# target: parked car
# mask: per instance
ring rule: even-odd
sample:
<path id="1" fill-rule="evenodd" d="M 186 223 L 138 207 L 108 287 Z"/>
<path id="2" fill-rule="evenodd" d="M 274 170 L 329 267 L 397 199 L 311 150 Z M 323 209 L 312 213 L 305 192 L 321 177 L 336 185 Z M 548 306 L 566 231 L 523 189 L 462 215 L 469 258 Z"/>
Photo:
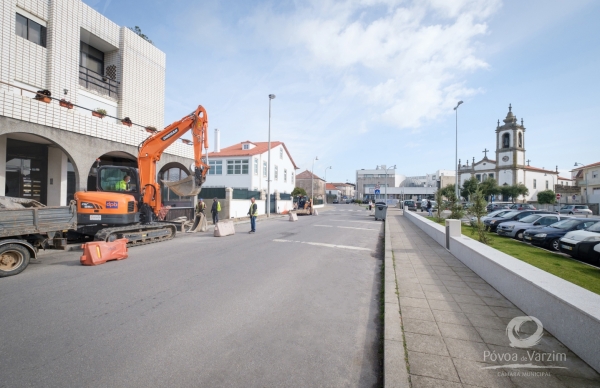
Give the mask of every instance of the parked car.
<path id="1" fill-rule="evenodd" d="M 485 220 L 484 224 L 489 231 L 495 232 L 500 224 L 511 221 L 519 221 L 523 218 L 530 215 L 535 213 L 552 214 L 552 212 L 548 211 L 526 210 L 522 211 L 514 210 L 508 213 L 507 213 L 500 217 L 495 217 Z"/>
<path id="2" fill-rule="evenodd" d="M 413 200 L 404 200 L 402 204 L 402 208 L 405 209 L 405 208 L 409 210 L 416 211 L 417 209 L 417 205 L 415 201 Z"/>
<path id="3" fill-rule="evenodd" d="M 485 216 L 481 217 L 481 221 L 483 222 L 488 219 L 495 217 L 499 217 L 507 213 L 513 211 L 509 209 L 499 209 L 489 213 Z M 473 226 L 476 223 L 477 219 L 476 217 L 471 217 L 470 221 Z"/>
<path id="4" fill-rule="evenodd" d="M 507 209 L 510 207 L 510 203 L 498 202 L 494 202 L 496 203 L 491 203 L 487 205 L 487 209 L 488 213 L 490 213 L 494 211 L 503 209 Z"/>
<path id="5" fill-rule="evenodd" d="M 600 253 L 596 250 L 596 246 L 600 243 L 600 222 L 596 222 L 596 223 L 584 230 L 573 231 L 569 232 L 563 237 L 560 240 L 560 251 L 576 258 L 598 265 L 600 262 Z"/>
<path id="6" fill-rule="evenodd" d="M 345 204 L 350 204 L 351 202 L 351 200 L 350 199 L 346 199 L 345 202 Z"/>
<path id="7" fill-rule="evenodd" d="M 537 210 L 533 205 L 527 204 L 522 203 L 520 204 L 517 203 L 510 206 L 510 209 L 515 210 Z"/>
<path id="8" fill-rule="evenodd" d="M 564 237 L 568 232 L 586 229 L 591 226 L 600 221 L 600 220 L 568 218 L 564 219 L 562 216 L 560 221 L 549 226 L 531 228 L 526 230 L 523 235 L 523 241 L 530 243 L 534 245 L 548 248 L 557 251 L 559 250 L 560 238 Z"/>
<path id="9" fill-rule="evenodd" d="M 334 199 L 332 203 L 335 204 L 339 204 L 339 201 L 336 199 Z"/>
<path id="10" fill-rule="evenodd" d="M 518 221 L 511 221 L 500 224 L 497 228 L 497 235 L 515 238 L 519 240 L 523 240 L 523 235 L 524 231 L 532 227 L 539 226 L 548 226 L 557 222 L 560 220 L 559 215 L 537 213 L 539 214 L 532 214 L 523 218 Z"/>
<path id="11" fill-rule="evenodd" d="M 582 215 L 590 215 L 594 214 L 592 212 L 587 205 L 566 205 L 561 208 L 559 212 L 561 214 Z"/>

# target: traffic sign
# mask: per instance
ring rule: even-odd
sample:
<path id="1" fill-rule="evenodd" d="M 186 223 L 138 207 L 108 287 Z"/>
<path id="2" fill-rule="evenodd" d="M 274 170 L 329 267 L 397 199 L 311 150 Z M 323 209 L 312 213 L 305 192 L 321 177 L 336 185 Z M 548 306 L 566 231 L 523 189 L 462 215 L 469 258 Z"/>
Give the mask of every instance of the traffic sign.
<path id="1" fill-rule="evenodd" d="M 380 189 L 380 185 L 378 183 L 376 186 L 375 184 L 375 189 L 378 190 Z"/>
<path id="2" fill-rule="evenodd" d="M 574 201 L 576 199 L 576 195 L 573 195 L 572 198 Z"/>
<path id="3" fill-rule="evenodd" d="M 561 194 L 559 193 L 556 194 L 556 199 L 559 200 L 561 199 Z"/>
<path id="4" fill-rule="evenodd" d="M 380 190 L 378 189 L 377 189 L 373 192 L 376 194 L 380 194 Z"/>

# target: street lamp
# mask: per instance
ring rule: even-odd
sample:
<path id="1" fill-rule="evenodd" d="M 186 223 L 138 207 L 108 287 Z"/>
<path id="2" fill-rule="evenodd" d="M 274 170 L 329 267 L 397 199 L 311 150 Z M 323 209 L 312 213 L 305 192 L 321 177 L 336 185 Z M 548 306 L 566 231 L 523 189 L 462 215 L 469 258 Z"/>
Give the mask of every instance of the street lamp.
<path id="1" fill-rule="evenodd" d="M 319 159 L 316 156 L 313 160 L 312 168 L 311 173 L 311 207 L 314 206 L 314 162 Z"/>
<path id="2" fill-rule="evenodd" d="M 325 171 L 324 177 L 325 181 L 326 182 L 327 182 L 326 179 L 326 175 L 327 169 L 332 169 L 332 166 L 330 166 L 326 168 Z"/>
<path id="3" fill-rule="evenodd" d="M 388 178 L 388 170 L 391 169 L 396 169 L 396 165 L 386 168 L 385 179 L 385 202 L 387 206 L 388 200 L 387 196 Z"/>
<path id="4" fill-rule="evenodd" d="M 454 109 L 456 113 L 456 133 L 455 164 L 456 169 L 455 186 L 455 194 L 458 202 L 459 198 L 459 185 L 458 181 L 459 177 L 458 172 L 458 166 L 457 151 L 458 137 L 457 116 L 458 112 L 458 108 L 463 102 L 464 101 L 459 101 Z"/>
<path id="5" fill-rule="evenodd" d="M 268 165 L 267 188 L 267 202 L 266 211 L 267 217 L 270 217 L 270 181 L 271 183 L 270 174 L 271 170 L 270 166 L 271 156 L 271 142 L 270 138 L 271 130 L 271 100 L 277 97 L 273 94 L 268 94 L 269 102 L 269 112 L 268 135 Z"/>
<path id="6" fill-rule="evenodd" d="M 584 175 L 586 188 L 585 189 L 585 203 L 589 202 L 588 201 L 588 186 L 587 175 L 585 171 L 585 170 L 582 169 L 582 171 Z M 576 167 L 579 165 L 583 167 L 586 165 L 576 162 L 575 162 L 574 166 Z"/>

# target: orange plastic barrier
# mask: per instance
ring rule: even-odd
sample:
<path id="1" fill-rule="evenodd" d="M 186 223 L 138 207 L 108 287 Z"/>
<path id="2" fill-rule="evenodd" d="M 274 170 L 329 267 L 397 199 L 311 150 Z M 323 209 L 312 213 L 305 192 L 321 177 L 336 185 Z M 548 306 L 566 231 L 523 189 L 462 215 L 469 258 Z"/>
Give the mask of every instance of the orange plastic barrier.
<path id="1" fill-rule="evenodd" d="M 116 240 L 113 242 L 105 242 L 99 241 L 89 242 L 82 245 L 83 253 L 80 259 L 81 264 L 90 266 L 103 264 L 109 261 L 126 259 L 128 256 L 127 244 L 128 240 L 125 238 Z"/>

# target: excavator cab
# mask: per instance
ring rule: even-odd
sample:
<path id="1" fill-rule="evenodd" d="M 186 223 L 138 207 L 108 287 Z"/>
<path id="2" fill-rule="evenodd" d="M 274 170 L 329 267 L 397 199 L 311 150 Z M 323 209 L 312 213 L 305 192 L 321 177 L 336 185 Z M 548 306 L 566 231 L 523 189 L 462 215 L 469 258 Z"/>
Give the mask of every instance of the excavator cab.
<path id="1" fill-rule="evenodd" d="M 137 168 L 122 166 L 102 166 L 98 168 L 96 190 L 104 192 L 113 192 L 133 195 L 138 201 L 140 196 L 139 177 Z"/>

